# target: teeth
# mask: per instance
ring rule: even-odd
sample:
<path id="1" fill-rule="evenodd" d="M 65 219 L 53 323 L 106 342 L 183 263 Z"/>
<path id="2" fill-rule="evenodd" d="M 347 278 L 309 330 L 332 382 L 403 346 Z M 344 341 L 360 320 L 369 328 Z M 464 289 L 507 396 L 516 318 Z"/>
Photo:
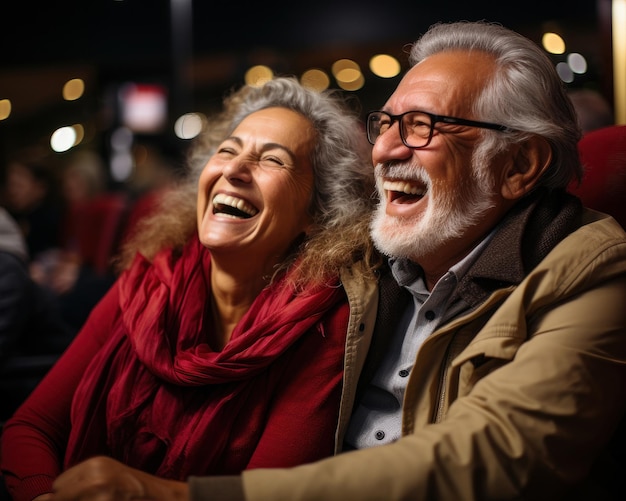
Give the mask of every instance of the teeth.
<path id="1" fill-rule="evenodd" d="M 392 191 L 405 193 L 410 195 L 414 195 L 423 196 L 427 191 L 423 189 L 404 181 L 383 181 L 383 188 L 387 191 Z"/>
<path id="2" fill-rule="evenodd" d="M 214 197 L 212 202 L 214 206 L 220 205 L 234 208 L 250 216 L 255 216 L 259 211 L 253 206 L 247 202 L 245 200 L 228 195 L 222 194 L 218 194 Z"/>

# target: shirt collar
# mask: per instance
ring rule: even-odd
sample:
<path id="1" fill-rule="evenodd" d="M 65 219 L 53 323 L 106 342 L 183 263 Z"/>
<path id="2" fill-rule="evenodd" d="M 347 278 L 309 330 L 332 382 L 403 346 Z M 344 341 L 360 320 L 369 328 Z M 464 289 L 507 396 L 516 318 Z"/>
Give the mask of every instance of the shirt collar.
<path id="1" fill-rule="evenodd" d="M 406 258 L 395 258 L 391 257 L 389 261 L 391 272 L 399 285 L 406 288 L 422 294 L 428 292 L 423 276 L 423 271 L 420 265 Z M 447 274 L 452 274 L 458 283 L 471 267 L 491 240 L 497 231 L 497 226 L 466 256 L 460 261 L 455 264 L 448 270 Z"/>

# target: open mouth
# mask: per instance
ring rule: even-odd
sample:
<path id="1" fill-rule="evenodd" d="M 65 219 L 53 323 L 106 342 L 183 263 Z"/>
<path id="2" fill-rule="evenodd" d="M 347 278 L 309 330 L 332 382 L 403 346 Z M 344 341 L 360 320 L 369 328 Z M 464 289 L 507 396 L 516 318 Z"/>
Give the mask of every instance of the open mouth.
<path id="1" fill-rule="evenodd" d="M 387 194 L 388 202 L 393 203 L 405 204 L 414 203 L 423 198 L 428 190 L 424 187 L 418 186 L 405 181 L 388 181 L 383 181 L 383 188 Z"/>
<path id="2" fill-rule="evenodd" d="M 235 218 L 246 219 L 250 218 L 256 215 L 259 211 L 258 209 L 246 201 L 242 199 L 233 196 L 222 194 L 218 194 L 212 199 L 213 210 L 213 214 L 220 214 Z"/>

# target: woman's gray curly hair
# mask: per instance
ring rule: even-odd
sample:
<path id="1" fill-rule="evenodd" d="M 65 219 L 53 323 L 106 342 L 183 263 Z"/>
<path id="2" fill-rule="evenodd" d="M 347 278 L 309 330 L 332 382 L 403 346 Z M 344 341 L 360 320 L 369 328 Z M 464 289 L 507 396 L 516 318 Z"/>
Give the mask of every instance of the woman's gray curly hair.
<path id="1" fill-rule="evenodd" d="M 338 275 L 339 270 L 361 260 L 365 261 L 365 270 L 373 270 L 380 262 L 370 240 L 368 226 L 375 203 L 375 187 L 369 146 L 356 110 L 349 107 L 347 101 L 333 91 L 320 92 L 304 87 L 294 77 L 278 77 L 259 87 L 245 86 L 225 97 L 223 111 L 211 117 L 190 150 L 188 161 L 190 171 L 182 183 L 165 197 L 157 214 L 141 223 L 139 230 L 124 247 L 120 261 L 123 267 L 127 266 L 137 250 L 150 259 L 164 247 L 182 247 L 196 229 L 197 180 L 202 170 L 221 142 L 249 115 L 262 109 L 280 107 L 296 111 L 308 119 L 317 133 L 312 162 L 314 174 L 314 194 L 309 208 L 314 224 L 305 241 L 298 247 L 297 252 L 284 262 L 277 271 L 284 270 L 292 265 L 297 254 L 297 264 L 289 275 L 295 285 L 321 281 Z"/>
<path id="2" fill-rule="evenodd" d="M 413 66 L 431 55 L 451 50 L 480 51 L 492 55 L 497 66 L 493 77 L 475 103 L 474 109 L 477 119 L 505 125 L 514 131 L 507 134 L 482 130 L 485 140 L 475 155 L 484 159 L 506 149 L 510 144 L 522 142 L 531 135 L 542 136 L 550 145 L 553 156 L 550 167 L 539 182 L 540 186 L 551 188 L 564 188 L 574 179 L 581 180 L 582 169 L 577 150 L 577 143 L 581 136 L 574 107 L 567 95 L 565 87 L 548 56 L 531 40 L 500 25 L 486 22 L 462 22 L 434 24 L 411 48 L 410 62 Z"/>

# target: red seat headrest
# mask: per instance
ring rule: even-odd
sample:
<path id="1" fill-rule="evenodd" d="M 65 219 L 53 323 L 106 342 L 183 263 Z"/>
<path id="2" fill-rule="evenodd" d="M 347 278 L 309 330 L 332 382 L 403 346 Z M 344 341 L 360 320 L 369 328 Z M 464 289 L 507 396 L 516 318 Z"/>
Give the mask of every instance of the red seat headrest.
<path id="1" fill-rule="evenodd" d="M 579 186 L 570 185 L 570 191 L 581 198 L 585 206 L 612 215 L 626 229 L 626 125 L 615 125 L 589 132 L 583 136 L 578 145 L 581 160 L 585 168 L 583 179 Z"/>

